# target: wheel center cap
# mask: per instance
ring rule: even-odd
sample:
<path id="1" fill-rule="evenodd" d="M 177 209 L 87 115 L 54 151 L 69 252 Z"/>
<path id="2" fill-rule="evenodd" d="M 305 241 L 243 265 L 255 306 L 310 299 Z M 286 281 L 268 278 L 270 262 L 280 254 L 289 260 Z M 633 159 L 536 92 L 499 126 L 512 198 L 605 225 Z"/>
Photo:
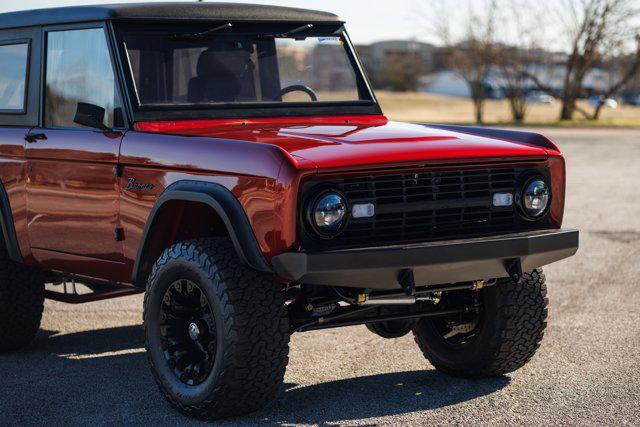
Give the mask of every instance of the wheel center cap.
<path id="1" fill-rule="evenodd" d="M 190 338 L 194 341 L 198 339 L 200 335 L 200 331 L 198 325 L 194 322 L 189 324 L 188 330 Z"/>

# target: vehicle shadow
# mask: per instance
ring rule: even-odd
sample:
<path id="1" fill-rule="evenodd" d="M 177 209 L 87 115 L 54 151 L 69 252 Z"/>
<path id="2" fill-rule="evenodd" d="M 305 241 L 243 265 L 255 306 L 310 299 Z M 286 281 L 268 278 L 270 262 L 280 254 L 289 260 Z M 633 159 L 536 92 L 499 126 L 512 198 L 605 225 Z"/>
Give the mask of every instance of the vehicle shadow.
<path id="1" fill-rule="evenodd" d="M 308 386 L 298 387 L 294 384 L 286 384 L 286 390 L 269 409 L 257 414 L 256 418 L 268 419 L 278 424 L 306 423 L 319 424 L 327 422 L 347 421 L 368 418 L 389 416 L 437 409 L 467 401 L 493 393 L 508 385 L 510 379 L 505 376 L 487 380 L 466 380 L 449 377 L 434 370 L 395 372 L 345 379 Z"/>
<path id="2" fill-rule="evenodd" d="M 85 331 L 62 335 L 50 330 L 42 331 L 31 347 L 22 352 L 0 355 L 0 372 L 6 385 L 0 389 L 0 411 L 3 419 L 22 424 L 40 423 L 45 420 L 49 423 L 115 423 L 140 424 L 152 422 L 164 424 L 183 423 L 188 420 L 172 410 L 160 395 L 148 369 L 144 349 L 142 325 Z M 509 382 L 508 377 L 474 381 L 451 378 L 432 370 L 388 373 L 345 379 L 306 386 L 286 384 L 285 389 L 271 405 L 261 411 L 246 417 L 227 420 L 222 424 L 234 425 L 323 423 L 393 415 L 437 409 L 490 394 L 506 386 Z"/>
<path id="3" fill-rule="evenodd" d="M 144 333 L 142 324 L 129 326 L 90 330 L 67 334 L 60 334 L 56 331 L 48 330 L 41 330 L 31 346 L 26 351 L 34 351 L 44 350 L 57 355 L 73 353 L 79 355 L 98 355 L 103 353 L 144 348 Z"/>

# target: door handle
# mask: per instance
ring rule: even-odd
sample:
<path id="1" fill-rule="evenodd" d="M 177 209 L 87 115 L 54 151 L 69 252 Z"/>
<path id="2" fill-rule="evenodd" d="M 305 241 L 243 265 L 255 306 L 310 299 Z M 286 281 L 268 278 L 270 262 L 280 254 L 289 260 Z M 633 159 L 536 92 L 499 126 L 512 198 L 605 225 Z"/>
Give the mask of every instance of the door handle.
<path id="1" fill-rule="evenodd" d="M 42 133 L 38 133 L 40 134 L 27 134 L 24 139 L 29 143 L 35 143 L 40 140 L 46 140 L 48 139 L 46 135 Z"/>

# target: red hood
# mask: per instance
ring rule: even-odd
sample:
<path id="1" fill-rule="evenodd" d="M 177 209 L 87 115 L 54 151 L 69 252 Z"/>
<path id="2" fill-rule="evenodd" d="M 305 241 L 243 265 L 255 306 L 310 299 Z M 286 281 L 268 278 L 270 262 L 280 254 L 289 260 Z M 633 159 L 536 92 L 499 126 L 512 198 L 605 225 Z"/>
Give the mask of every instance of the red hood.
<path id="1" fill-rule="evenodd" d="M 374 165 L 399 165 L 404 164 L 462 162 L 471 160 L 498 161 L 510 158 L 547 158 L 547 152 L 542 148 L 522 143 L 483 137 L 431 128 L 420 125 L 401 123 L 388 121 L 384 116 L 358 116 L 350 117 L 283 118 L 273 119 L 180 121 L 174 122 L 143 122 L 135 124 L 138 131 L 250 141 L 275 145 L 290 154 L 300 169 L 311 164 L 321 169 L 350 167 L 355 168 Z"/>

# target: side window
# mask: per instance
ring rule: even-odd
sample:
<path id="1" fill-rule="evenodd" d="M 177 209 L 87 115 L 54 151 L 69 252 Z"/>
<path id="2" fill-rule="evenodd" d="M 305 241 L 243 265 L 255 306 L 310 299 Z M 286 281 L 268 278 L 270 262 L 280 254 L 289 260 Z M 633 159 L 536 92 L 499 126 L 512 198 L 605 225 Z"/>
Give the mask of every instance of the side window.
<path id="1" fill-rule="evenodd" d="M 114 75 L 106 39 L 103 29 L 89 29 L 47 32 L 47 43 L 45 110 L 45 127 L 82 127 L 73 121 L 78 102 L 96 105 L 106 110 L 104 124 L 109 127 L 121 127 L 121 110 L 117 95 Z"/>
<path id="2" fill-rule="evenodd" d="M 24 113 L 26 109 L 26 94 L 27 72 L 29 52 L 29 44 L 25 43 L 0 45 L 0 85 L 0 112 L 13 113 Z"/>

